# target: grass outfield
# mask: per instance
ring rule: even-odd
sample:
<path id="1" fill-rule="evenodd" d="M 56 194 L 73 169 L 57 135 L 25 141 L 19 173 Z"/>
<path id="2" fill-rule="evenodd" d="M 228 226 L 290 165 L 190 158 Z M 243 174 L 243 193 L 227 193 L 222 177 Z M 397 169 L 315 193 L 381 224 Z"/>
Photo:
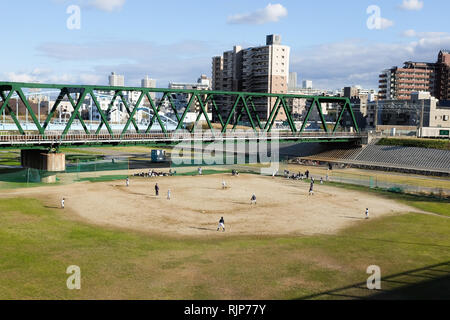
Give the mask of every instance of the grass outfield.
<path id="1" fill-rule="evenodd" d="M 397 279 L 381 282 L 384 295 L 403 283 L 409 284 L 402 292 L 402 297 L 419 298 L 450 298 L 448 282 L 450 271 L 450 220 L 445 217 L 412 213 L 371 220 L 366 223 L 344 230 L 337 235 L 292 237 L 234 237 L 223 239 L 178 239 L 99 227 L 76 221 L 62 210 L 45 206 L 39 200 L 17 198 L 0 200 L 0 299 L 292 299 L 310 298 L 315 299 L 356 298 L 366 296 L 374 292 L 354 287 L 367 280 L 366 268 L 370 265 L 380 265 L 383 279 L 391 275 Z M 81 266 L 81 291 L 71 291 L 66 288 L 66 268 L 71 265 Z M 435 213 L 448 212 L 448 203 L 423 199 L 431 204 L 423 208 Z M 419 290 L 411 285 L 431 279 L 440 280 L 426 290 Z M 426 277 L 410 271 L 425 267 Z M 412 201 L 401 196 L 400 200 L 414 205 Z M 428 267 L 443 264 L 432 269 Z"/>
<path id="2" fill-rule="evenodd" d="M 344 178 L 367 181 L 372 177 L 374 181 L 391 183 L 396 184 L 402 184 L 433 188 L 443 188 L 450 189 L 450 179 L 441 177 L 431 177 L 419 175 L 404 174 L 398 173 L 358 169 L 353 168 L 343 169 L 334 169 L 328 172 L 326 167 L 305 166 L 294 164 L 289 164 L 286 168 L 293 172 L 304 172 L 308 169 L 312 175 L 320 175 L 325 178 L 326 174 L 328 173 L 330 177 L 338 181 L 340 177 Z"/>
<path id="3" fill-rule="evenodd" d="M 390 146 L 400 146 L 411 147 L 428 148 L 446 150 L 450 150 L 450 141 L 447 139 L 439 139 L 417 138 L 381 138 L 377 143 L 377 145 Z"/>

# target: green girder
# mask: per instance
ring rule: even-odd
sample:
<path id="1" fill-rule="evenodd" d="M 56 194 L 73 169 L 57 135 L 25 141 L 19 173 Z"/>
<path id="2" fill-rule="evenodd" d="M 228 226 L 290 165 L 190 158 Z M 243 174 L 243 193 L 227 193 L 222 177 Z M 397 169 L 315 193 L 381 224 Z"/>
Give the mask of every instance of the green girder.
<path id="1" fill-rule="evenodd" d="M 114 135 L 107 117 L 119 96 L 129 116 L 122 131 L 121 136 L 129 131 L 130 124 L 134 127 L 137 134 L 145 132 L 139 129 L 135 117 L 138 109 L 144 98 L 148 100 L 153 114 L 145 133 L 149 133 L 157 120 L 162 130 L 167 136 L 168 131 L 159 114 L 163 103 L 168 99 L 168 104 L 174 113 L 177 123 L 175 131 L 184 128 L 184 121 L 192 106 L 198 104 L 199 110 L 193 128 L 197 125 L 203 115 L 210 130 L 214 128 L 211 120 L 208 115 L 208 111 L 212 111 L 217 115 L 217 119 L 220 124 L 222 134 L 230 130 L 229 125 L 233 124 L 231 131 L 235 130 L 245 113 L 251 128 L 255 131 L 271 132 L 280 110 L 284 110 L 285 118 L 291 132 L 299 136 L 304 132 L 313 109 L 317 108 L 323 128 L 323 132 L 332 134 L 336 132 L 341 123 L 342 118 L 345 112 L 349 113 L 355 132 L 360 132 L 349 99 L 344 97 L 333 97 L 275 93 L 262 93 L 192 90 L 131 87 L 120 87 L 85 85 L 65 85 L 32 83 L 0 82 L 0 114 L 6 110 L 14 122 L 21 135 L 26 134 L 17 116 L 13 111 L 10 105 L 11 97 L 16 93 L 30 115 L 40 135 L 44 136 L 51 120 L 65 96 L 74 109 L 61 136 L 66 136 L 69 132 L 75 119 L 78 119 L 85 133 L 89 135 L 99 135 L 104 125 L 110 135 Z M 37 89 L 60 90 L 59 94 L 46 119 L 42 125 L 27 100 L 24 91 L 26 89 Z M 80 114 L 80 110 L 85 100 L 90 95 L 94 104 L 100 116 L 100 123 L 94 133 L 90 132 Z M 292 111 L 289 103 L 293 99 L 303 99 L 308 100 L 310 104 L 300 130 L 297 129 L 292 115 Z M 342 107 L 337 120 L 332 131 L 328 129 L 322 109 L 321 103 L 336 103 Z M 261 119 L 254 102 L 255 98 L 277 99 L 271 108 L 267 119 Z M 222 116 L 216 101 L 217 96 L 234 97 L 234 101 L 228 111 L 226 118 Z M 171 94 L 184 94 L 191 96 L 181 116 L 178 112 Z M 98 91 L 115 93 L 106 110 L 102 110 L 97 98 Z M 124 92 L 137 92 L 141 94 L 135 106 L 130 105 L 124 97 Z M 150 93 L 161 93 L 162 97 L 157 106 L 151 97 Z M 77 101 L 71 96 L 75 93 L 79 96 Z"/>

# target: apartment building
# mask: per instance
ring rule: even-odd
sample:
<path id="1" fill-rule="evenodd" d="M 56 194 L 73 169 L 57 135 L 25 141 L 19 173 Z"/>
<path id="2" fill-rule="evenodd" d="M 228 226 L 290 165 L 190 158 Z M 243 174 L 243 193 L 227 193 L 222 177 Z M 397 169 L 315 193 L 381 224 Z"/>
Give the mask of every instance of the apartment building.
<path id="1" fill-rule="evenodd" d="M 124 77 L 123 75 L 119 75 L 114 72 L 112 72 L 110 76 L 109 74 L 109 85 L 112 86 L 124 86 L 124 81 L 125 83 Z"/>
<path id="2" fill-rule="evenodd" d="M 382 71 L 384 72 L 380 75 L 379 86 L 379 98 L 382 100 L 410 100 L 412 92 L 421 91 L 434 92 L 434 87 L 436 72 L 436 66 L 434 63 L 418 62 L 409 62 L 405 62 L 405 63 L 403 68 L 395 67 Z"/>
<path id="3" fill-rule="evenodd" d="M 196 90 L 202 90 L 204 91 L 211 90 L 211 79 L 205 75 L 201 75 L 198 79 L 196 83 L 186 83 L 170 82 L 168 86 L 169 89 Z M 177 112 L 182 112 L 189 103 L 193 94 L 187 93 L 172 93 L 171 96 L 172 102 L 176 108 Z M 192 112 L 201 112 L 201 107 L 200 103 L 196 100 L 194 104 L 192 104 L 189 111 Z M 211 107 L 208 102 L 205 106 L 208 111 Z M 202 95 L 201 98 L 206 101 L 206 95 Z"/>
<path id="4" fill-rule="evenodd" d="M 212 83 L 213 90 L 220 91 L 237 91 L 267 93 L 287 93 L 288 89 L 290 47 L 281 44 L 281 37 L 278 35 L 268 35 L 266 38 L 266 45 L 243 49 L 239 46 L 235 46 L 231 51 L 224 52 L 222 56 L 213 57 L 212 64 Z M 274 105 L 276 99 L 258 98 L 253 101 L 258 114 L 261 120 L 267 120 Z M 227 118 L 232 107 L 234 99 L 225 97 L 217 99 L 222 118 Z M 286 115 L 281 110 L 278 115 L 278 119 L 286 119 Z M 214 114 L 214 121 L 218 120 L 217 114 Z M 247 117 L 245 113 L 241 119 L 244 121 Z M 232 121 L 237 121 L 236 112 Z"/>
<path id="5" fill-rule="evenodd" d="M 450 51 L 446 50 L 441 50 L 438 56 L 436 80 L 435 93 L 435 97 L 440 100 L 450 100 Z"/>
<path id="6" fill-rule="evenodd" d="M 379 83 L 379 96 L 380 100 L 409 100 L 412 92 L 421 91 L 429 92 L 439 100 L 450 100 L 449 82 L 450 68 L 450 55 L 449 51 L 441 50 L 438 55 L 438 59 L 436 63 L 420 62 L 405 62 L 403 68 L 395 67 L 385 70 L 380 74 Z"/>

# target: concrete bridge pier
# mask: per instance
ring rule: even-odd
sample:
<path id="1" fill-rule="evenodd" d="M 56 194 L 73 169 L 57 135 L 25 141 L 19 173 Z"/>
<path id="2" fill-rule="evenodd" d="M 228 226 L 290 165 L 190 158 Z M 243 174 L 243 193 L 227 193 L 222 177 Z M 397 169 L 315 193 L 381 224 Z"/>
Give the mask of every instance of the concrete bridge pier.
<path id="1" fill-rule="evenodd" d="M 21 163 L 22 167 L 26 168 L 30 168 L 50 172 L 60 172 L 65 171 L 66 167 L 65 160 L 65 154 L 61 153 L 52 153 L 46 150 L 32 149 L 34 150 L 21 150 Z"/>

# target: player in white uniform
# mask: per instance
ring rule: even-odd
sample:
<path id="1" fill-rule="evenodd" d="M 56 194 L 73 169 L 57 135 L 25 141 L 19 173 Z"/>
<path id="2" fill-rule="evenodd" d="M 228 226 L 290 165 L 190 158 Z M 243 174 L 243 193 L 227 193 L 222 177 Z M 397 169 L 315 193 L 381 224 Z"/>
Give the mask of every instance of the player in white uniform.
<path id="1" fill-rule="evenodd" d="M 314 195 L 314 184 L 315 183 L 311 182 L 309 191 L 309 195 Z"/>
<path id="2" fill-rule="evenodd" d="M 222 216 L 219 222 L 219 225 L 217 229 L 217 231 L 219 231 L 221 227 L 222 228 L 224 233 L 225 231 L 224 219 Z"/>

